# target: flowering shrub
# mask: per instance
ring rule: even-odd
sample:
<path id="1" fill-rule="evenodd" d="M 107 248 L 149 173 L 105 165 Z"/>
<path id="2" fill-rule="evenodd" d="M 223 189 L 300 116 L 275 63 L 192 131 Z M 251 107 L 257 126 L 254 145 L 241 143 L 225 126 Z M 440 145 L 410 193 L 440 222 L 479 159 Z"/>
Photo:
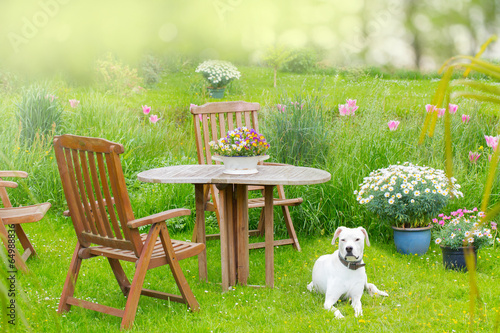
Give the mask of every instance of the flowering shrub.
<path id="1" fill-rule="evenodd" d="M 473 246 L 478 249 L 484 246 L 492 244 L 494 241 L 494 236 L 492 232 L 496 233 L 496 222 L 491 222 L 490 228 L 480 227 L 480 219 L 486 215 L 482 212 L 478 212 L 478 208 L 474 208 L 473 210 L 461 209 L 451 213 L 451 216 L 439 215 L 442 220 L 433 219 L 433 222 L 437 224 L 433 230 L 433 234 L 435 238 L 435 243 L 440 245 L 449 247 L 453 249 L 457 249 L 463 246 Z"/>
<path id="2" fill-rule="evenodd" d="M 140 92 L 143 88 L 141 87 L 143 80 L 138 74 L 136 69 L 131 68 L 117 60 L 110 52 L 102 58 L 96 61 L 96 70 L 99 84 L 105 89 L 119 94 L 128 95 L 133 92 Z"/>
<path id="3" fill-rule="evenodd" d="M 253 129 L 249 129 L 245 127 L 241 127 L 228 132 L 226 137 L 221 138 L 217 141 L 211 141 L 209 144 L 213 152 L 219 155 L 226 156 L 255 156 L 264 155 L 267 150 L 268 150 L 269 146 L 264 136 L 258 133 Z"/>
<path id="4" fill-rule="evenodd" d="M 229 84 L 233 79 L 239 79 L 241 75 L 237 68 L 229 62 L 225 61 L 215 60 L 207 60 L 200 64 L 195 71 L 202 74 L 209 83 L 211 88 L 222 88 Z"/>
<path id="5" fill-rule="evenodd" d="M 387 168 L 381 169 L 371 172 L 369 176 L 364 178 L 359 191 L 354 192 L 357 196 L 357 201 L 361 204 L 366 205 L 367 209 L 377 214 L 384 220 L 399 227 L 422 227 L 430 224 L 430 218 L 437 215 L 442 208 L 446 205 L 451 197 L 464 196 L 459 190 L 460 185 L 456 184 L 456 178 L 448 179 L 443 171 L 424 166 L 419 166 L 406 162 L 402 164 L 392 165 Z"/>

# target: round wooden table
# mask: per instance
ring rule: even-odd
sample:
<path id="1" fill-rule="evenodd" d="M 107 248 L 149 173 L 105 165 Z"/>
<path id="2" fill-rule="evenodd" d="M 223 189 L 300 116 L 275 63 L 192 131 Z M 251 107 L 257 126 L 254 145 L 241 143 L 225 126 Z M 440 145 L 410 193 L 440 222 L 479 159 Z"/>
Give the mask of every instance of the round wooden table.
<path id="1" fill-rule="evenodd" d="M 220 217 L 222 288 L 224 292 L 237 281 L 246 286 L 249 273 L 248 213 L 248 185 L 259 185 L 264 186 L 265 206 L 264 210 L 265 218 L 265 230 L 274 230 L 273 222 L 273 186 L 278 185 L 304 185 L 324 183 L 331 179 L 330 173 L 319 169 L 286 165 L 265 165 L 256 167 L 259 172 L 255 174 L 244 175 L 224 174 L 224 166 L 218 165 L 178 165 L 148 170 L 140 173 L 137 178 L 141 181 L 155 183 L 191 183 L 195 185 L 197 237 L 198 241 L 206 242 L 205 235 L 205 213 L 204 206 L 206 202 L 203 186 L 207 184 L 216 184 L 220 191 Z M 273 232 L 265 232 L 266 287 L 274 287 L 274 237 Z M 199 255 L 199 269 L 200 279 L 207 279 L 207 271 L 206 250 Z"/>

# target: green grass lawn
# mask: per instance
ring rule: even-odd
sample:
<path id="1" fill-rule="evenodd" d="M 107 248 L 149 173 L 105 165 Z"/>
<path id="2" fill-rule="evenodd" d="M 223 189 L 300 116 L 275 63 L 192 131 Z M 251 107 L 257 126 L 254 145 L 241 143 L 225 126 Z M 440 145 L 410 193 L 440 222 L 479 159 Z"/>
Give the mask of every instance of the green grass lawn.
<path id="1" fill-rule="evenodd" d="M 500 249 L 487 248 L 479 252 L 477 274 L 481 299 L 475 308 L 475 316 L 471 321 L 469 313 L 469 274 L 443 269 L 441 250 L 435 244 L 424 256 L 407 256 L 397 253 L 393 244 L 376 242 L 370 247 L 364 247 L 368 280 L 389 293 L 389 297 L 371 297 L 365 293 L 362 298 L 364 316 L 356 318 L 348 301 L 342 301 L 337 307 L 346 317 L 341 320 L 335 319 L 332 313 L 323 309 L 324 295 L 310 293 L 306 288 L 311 279 L 312 266 L 319 256 L 334 252 L 330 235 L 318 237 L 299 237 L 303 252 L 297 252 L 289 246 L 275 248 L 275 289 L 238 286 L 228 292 L 221 294 L 220 277 L 220 241 L 209 241 L 208 246 L 209 282 L 199 282 L 197 271 L 197 261 L 193 258 L 182 261 L 181 266 L 202 309 L 197 313 L 189 313 L 184 305 L 146 297 L 141 297 L 133 331 L 142 332 L 250 332 L 354 332 L 464 332 L 470 328 L 475 332 L 491 332 L 497 324 L 500 307 L 500 269 L 498 265 Z M 34 332 L 119 332 L 120 319 L 84 309 L 73 307 L 69 313 L 59 316 L 56 312 L 62 287 L 76 240 L 71 222 L 65 218 L 49 214 L 42 223 L 32 224 L 26 228 L 40 257 L 29 260 L 28 265 L 31 271 L 29 275 L 18 274 L 18 288 L 24 290 L 27 302 L 22 305 L 26 321 Z M 124 307 L 125 300 L 105 259 L 95 258 L 83 262 L 75 296 L 110 306 Z M 149 272 L 144 286 L 170 292 L 177 291 L 167 267 L 161 267 Z M 249 285 L 265 285 L 264 250 L 251 250 Z M 125 262 L 124 267 L 130 278 L 133 273 L 133 265 Z M 190 233 L 172 234 L 177 239 L 190 239 Z"/>
<path id="2" fill-rule="evenodd" d="M 272 87 L 272 68 L 241 67 L 242 78 L 227 89 L 224 100 L 242 100 L 261 103 L 260 131 L 271 137 L 280 131 L 276 121 L 286 116 L 294 119 L 303 132 L 301 120 L 314 121 L 316 131 L 301 148 L 303 154 L 314 157 L 294 164 L 321 168 L 332 173 L 332 180 L 324 185 L 286 187 L 288 197 L 304 197 L 303 204 L 290 210 L 302 249 L 300 253 L 289 247 L 275 248 L 275 289 L 240 287 L 223 294 L 220 285 L 220 253 L 218 240 L 208 243 L 209 283 L 198 281 L 196 259 L 188 259 L 180 263 L 202 308 L 199 313 L 188 313 L 184 305 L 141 297 L 133 331 L 144 332 L 249 332 L 322 332 L 326 331 L 399 332 L 437 332 L 492 331 L 499 326 L 500 294 L 500 248 L 484 248 L 479 254 L 477 280 L 481 297 L 474 309 L 474 318 L 469 315 L 469 273 L 446 271 L 442 266 L 440 249 L 434 244 L 425 256 L 404 256 L 395 252 L 390 227 L 358 204 L 353 193 L 370 171 L 400 162 L 409 161 L 437 168 L 444 168 L 443 123 L 438 121 L 435 137 L 417 145 L 425 113 L 437 86 L 437 80 L 390 80 L 348 72 L 341 75 L 324 73 L 302 74 L 278 73 L 278 89 Z M 62 124 L 54 132 L 99 137 L 125 144 L 122 162 L 135 216 L 141 217 L 171 208 L 186 207 L 194 211 L 194 191 L 192 185 L 145 184 L 137 180 L 137 172 L 167 165 L 196 164 L 192 117 L 188 109 L 191 103 L 200 105 L 212 101 L 206 94 L 201 78 L 191 67 L 178 71 L 165 74 L 159 83 L 140 94 L 109 93 L 95 84 L 85 86 L 59 79 L 50 80 L 46 84 L 64 108 Z M 26 295 L 16 299 L 32 332 L 99 332 L 118 331 L 120 319 L 79 308 L 60 316 L 55 312 L 76 240 L 71 222 L 61 215 L 66 206 L 49 136 L 28 147 L 21 143 L 15 111 L 23 93 L 21 87 L 0 93 L 0 170 L 25 170 L 31 176 L 10 192 L 14 205 L 49 201 L 53 206 L 43 221 L 25 227 L 39 255 L 28 262 L 31 274 L 17 274 L 17 288 Z M 350 227 L 365 226 L 371 238 L 372 246 L 365 248 L 368 279 L 389 294 L 389 298 L 362 296 L 364 317 L 357 319 L 347 301 L 337 306 L 346 318 L 338 321 L 322 307 L 323 296 L 309 293 L 306 288 L 315 258 L 334 251 L 331 242 L 332 232 L 341 225 Z M 498 110 L 493 106 L 461 99 L 456 101 L 460 109 L 452 118 L 453 158 L 454 174 L 465 196 L 450 203 L 444 214 L 464 207 L 471 208 L 480 206 L 488 169 L 488 149 L 483 136 L 498 134 Z M 75 295 L 110 306 L 123 307 L 125 302 L 106 260 L 95 259 L 84 262 Z M 146 278 L 146 286 L 166 291 L 177 292 L 167 267 L 152 270 Z M 309 113 L 283 115 L 277 112 L 276 104 L 293 102 L 299 99 L 311 103 L 306 110 L 321 110 L 321 122 Z M 253 250 L 250 255 L 250 284 L 264 285 L 264 250 Z M 193 215 L 168 224 L 174 238 L 189 239 L 194 222 Z M 349 98 L 357 100 L 360 107 L 353 118 L 339 117 L 338 107 Z M 142 105 L 149 105 L 162 120 L 153 125 L 142 114 Z M 499 201 L 500 180 L 497 176 L 493 186 L 491 204 Z M 286 232 L 280 216 L 276 214 L 276 238 Z M 469 151 L 482 152 L 482 157 L 473 165 L 468 158 Z M 389 120 L 400 120 L 399 130 L 391 132 L 386 125 Z M 217 221 L 210 215 L 207 220 L 207 233 L 213 232 Z M 275 144 L 271 141 L 270 155 L 275 159 L 280 153 Z M 462 113 L 472 116 L 469 124 L 463 124 L 459 118 Z M 74 109 L 69 106 L 68 99 L 80 99 L 80 105 Z M 255 227 L 258 213 L 252 210 L 250 227 Z M 133 266 L 125 263 L 125 270 L 131 278 Z M 22 332 L 21 320 L 15 329 Z"/>

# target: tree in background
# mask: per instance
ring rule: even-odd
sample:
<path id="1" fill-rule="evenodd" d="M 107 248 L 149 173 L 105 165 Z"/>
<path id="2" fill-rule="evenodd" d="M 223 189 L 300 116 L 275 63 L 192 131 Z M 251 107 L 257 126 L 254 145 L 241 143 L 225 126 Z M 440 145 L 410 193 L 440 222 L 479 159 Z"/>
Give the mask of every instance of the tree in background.
<path id="1" fill-rule="evenodd" d="M 277 72 L 278 68 L 282 66 L 286 62 L 292 60 L 294 56 L 291 50 L 281 45 L 279 46 L 273 46 L 269 48 L 266 52 L 264 56 L 264 60 L 266 64 L 274 69 L 274 87 L 278 86 L 277 85 Z"/>

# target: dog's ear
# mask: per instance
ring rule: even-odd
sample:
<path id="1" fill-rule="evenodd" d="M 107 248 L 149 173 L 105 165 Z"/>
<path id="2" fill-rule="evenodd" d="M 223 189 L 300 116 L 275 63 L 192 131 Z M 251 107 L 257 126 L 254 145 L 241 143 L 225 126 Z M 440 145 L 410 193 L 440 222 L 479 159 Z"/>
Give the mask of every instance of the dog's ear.
<path id="1" fill-rule="evenodd" d="M 370 246 L 369 238 L 366 230 L 362 227 L 358 227 L 359 230 L 365 235 L 365 239 L 367 246 Z"/>
<path id="2" fill-rule="evenodd" d="M 337 228 L 334 234 L 334 236 L 332 240 L 332 245 L 335 245 L 335 242 L 337 238 L 338 238 L 340 234 L 346 227 L 342 226 Z"/>

